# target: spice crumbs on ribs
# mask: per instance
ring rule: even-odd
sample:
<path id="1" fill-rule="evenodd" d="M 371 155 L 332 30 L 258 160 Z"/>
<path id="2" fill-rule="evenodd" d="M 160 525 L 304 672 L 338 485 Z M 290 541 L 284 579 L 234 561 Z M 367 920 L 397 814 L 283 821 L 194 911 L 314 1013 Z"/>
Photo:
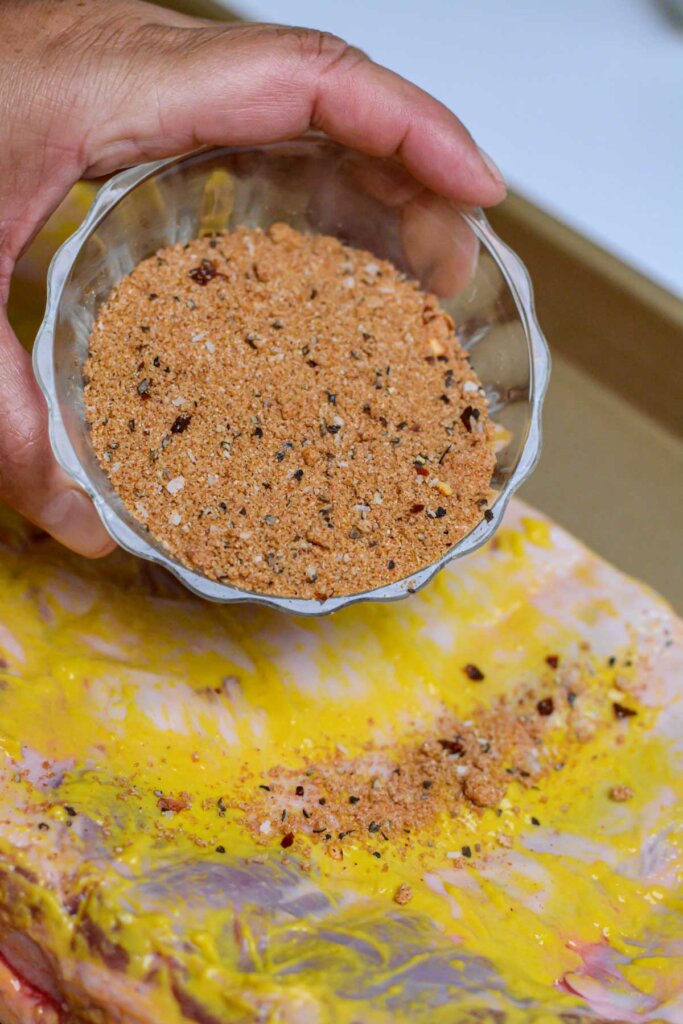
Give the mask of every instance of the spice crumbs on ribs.
<path id="1" fill-rule="evenodd" d="M 244 823 L 257 842 L 269 844 L 278 836 L 282 845 L 292 846 L 297 835 L 306 835 L 312 843 L 325 843 L 332 859 L 339 859 L 347 840 L 380 858 L 391 848 L 400 851 L 428 838 L 440 814 L 458 814 L 465 806 L 476 812 L 499 805 L 512 779 L 532 787 L 543 774 L 538 752 L 548 725 L 524 696 L 520 701 L 500 701 L 464 722 L 445 712 L 426 736 L 418 735 L 398 746 L 370 744 L 359 755 L 351 757 L 340 747 L 330 758 L 306 761 L 303 770 L 276 766 L 267 773 L 267 785 L 258 785 L 249 798 L 230 801 L 232 807 L 241 810 Z"/>

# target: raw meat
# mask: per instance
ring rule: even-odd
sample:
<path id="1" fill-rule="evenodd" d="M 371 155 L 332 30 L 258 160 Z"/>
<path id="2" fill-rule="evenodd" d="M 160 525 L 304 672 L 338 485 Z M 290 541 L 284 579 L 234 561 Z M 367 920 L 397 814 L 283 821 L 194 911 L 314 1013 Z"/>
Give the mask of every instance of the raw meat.
<path id="1" fill-rule="evenodd" d="M 0 534 L 0 1024 L 264 1024 L 474 1023 L 683 1022 L 682 805 L 683 696 L 680 624 L 662 600 L 597 559 L 565 533 L 518 503 L 492 546 L 449 568 L 422 593 L 392 606 L 356 606 L 328 620 L 300 621 L 250 607 L 224 608 L 196 600 L 160 570 L 119 553 L 99 564 L 80 561 L 6 516 Z M 435 723 L 454 715 L 472 732 L 505 695 L 508 710 L 539 732 L 526 772 L 512 766 L 494 806 L 481 806 L 465 771 L 450 797 L 425 788 L 417 827 L 396 837 L 390 823 L 340 838 L 315 827 L 333 813 L 318 801 L 327 772 L 376 765 L 378 785 L 436 737 L 447 757 L 459 758 L 458 739 L 443 739 Z M 495 759 L 490 740 L 480 735 L 481 751 Z M 368 780 L 349 776 L 349 793 Z"/>

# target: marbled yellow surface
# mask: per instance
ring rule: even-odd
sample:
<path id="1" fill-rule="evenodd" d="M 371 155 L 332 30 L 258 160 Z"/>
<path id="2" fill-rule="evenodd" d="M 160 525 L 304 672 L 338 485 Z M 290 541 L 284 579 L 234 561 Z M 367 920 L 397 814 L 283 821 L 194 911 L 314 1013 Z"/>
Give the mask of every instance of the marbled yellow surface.
<path id="1" fill-rule="evenodd" d="M 0 932 L 29 934 L 50 960 L 57 956 L 60 999 L 95 1007 L 106 989 L 111 1000 L 134 1000 L 147 1014 L 122 1020 L 182 1021 L 177 985 L 215 1021 L 381 1022 L 411 1020 L 448 1024 L 499 1008 L 506 1021 L 552 1022 L 587 1005 L 610 1020 L 682 1021 L 681 812 L 681 689 L 679 628 L 663 602 L 610 569 L 545 520 L 517 507 L 494 546 L 449 569 L 421 594 L 395 605 L 354 607 L 329 620 L 298 620 L 252 608 L 225 608 L 196 600 L 155 569 L 118 554 L 100 564 L 81 561 L 47 541 L 31 541 L 8 520 L 0 553 Z M 378 861 L 348 836 L 340 862 L 300 831 L 292 850 L 255 844 L 235 812 L 219 813 L 216 801 L 250 790 L 273 765 L 297 766 L 341 747 L 351 757 L 372 742 L 401 744 L 447 709 L 463 717 L 526 684 L 551 695 L 561 673 L 571 671 L 589 738 L 579 742 L 565 715 L 556 711 L 541 757 L 562 766 L 529 789 L 512 780 L 500 814 L 460 805 L 404 852 L 389 842 Z M 159 812 L 159 794 L 189 793 L 193 805 L 175 814 Z M 614 785 L 629 785 L 635 797 L 622 805 L 607 798 Z M 391 898 L 401 882 L 414 889 L 411 904 L 399 908 Z M 486 681 L 475 686 L 461 672 L 468 661 L 482 667 Z M 616 699 L 639 712 L 617 721 L 611 709 Z M 458 855 L 464 843 L 481 849 L 466 864 Z M 545 664 L 548 653 L 560 656 L 559 674 Z M 439 977 L 423 984 L 432 963 Z"/>

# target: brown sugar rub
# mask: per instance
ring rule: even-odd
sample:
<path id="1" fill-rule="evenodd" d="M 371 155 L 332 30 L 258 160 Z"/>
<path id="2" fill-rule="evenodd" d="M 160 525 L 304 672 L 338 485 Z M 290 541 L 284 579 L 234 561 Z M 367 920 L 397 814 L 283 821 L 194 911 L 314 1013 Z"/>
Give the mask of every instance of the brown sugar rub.
<path id="1" fill-rule="evenodd" d="M 404 857 L 410 849 L 431 847 L 444 818 L 465 818 L 494 808 L 499 816 L 511 782 L 538 791 L 546 780 L 564 770 L 571 753 L 589 740 L 584 729 L 587 714 L 594 723 L 594 730 L 615 729 L 618 744 L 623 726 L 639 714 L 630 704 L 627 717 L 615 712 L 611 689 L 594 690 L 581 684 L 581 662 L 569 662 L 560 669 L 557 655 L 545 659 L 556 675 L 552 685 L 548 677 L 537 686 L 525 684 L 488 705 L 481 705 L 464 721 L 446 706 L 430 726 L 403 736 L 399 742 L 369 742 L 353 757 L 341 746 L 318 758 L 304 757 L 302 767 L 275 766 L 258 776 L 247 770 L 239 797 L 226 794 L 220 802 L 234 809 L 255 841 L 305 855 L 309 844 L 322 845 L 329 856 L 340 861 L 350 846 L 381 860 L 390 854 Z M 629 785 L 611 787 L 608 798 L 619 803 L 635 796 Z M 511 838 L 502 831 L 495 836 L 498 846 L 511 846 Z M 471 846 L 462 846 L 464 860 L 474 857 Z M 540 818 L 530 817 L 531 827 L 542 827 Z"/>
<path id="2" fill-rule="evenodd" d="M 251 782 L 249 797 L 235 801 L 224 796 L 224 803 L 241 811 L 246 826 L 256 841 L 269 845 L 276 839 L 285 850 L 303 836 L 315 844 L 323 843 L 332 857 L 336 859 L 348 841 L 380 859 L 389 850 L 400 853 L 417 843 L 428 841 L 440 814 L 457 814 L 465 807 L 476 813 L 499 806 L 512 779 L 526 786 L 535 785 L 546 771 L 539 758 L 549 720 L 535 711 L 532 703 L 525 698 L 510 702 L 501 700 L 488 710 L 481 710 L 465 723 L 446 711 L 427 735 L 417 735 L 401 744 L 371 745 L 359 755 L 351 758 L 340 748 L 329 758 L 308 761 L 303 769 L 273 768 L 258 783 Z M 566 716 L 570 706 L 563 700 L 563 712 Z"/>
<path id="3" fill-rule="evenodd" d="M 97 316 L 84 369 L 84 397 L 94 450 L 127 508 L 178 560 L 212 578 L 255 592 L 318 598 L 363 591 L 400 579 L 433 562 L 475 527 L 487 511 L 494 458 L 485 397 L 446 312 L 390 263 L 325 236 L 307 236 L 278 223 L 267 232 L 246 228 L 162 250 L 142 263 L 118 285 Z"/>

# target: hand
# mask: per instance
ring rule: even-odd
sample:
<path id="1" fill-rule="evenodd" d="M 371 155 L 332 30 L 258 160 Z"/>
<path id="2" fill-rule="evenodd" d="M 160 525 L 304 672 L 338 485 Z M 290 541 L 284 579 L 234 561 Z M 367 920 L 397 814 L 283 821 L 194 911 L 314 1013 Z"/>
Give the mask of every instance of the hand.
<path id="1" fill-rule="evenodd" d="M 105 554 L 114 546 L 87 497 L 60 471 L 49 450 L 45 404 L 35 382 L 28 357 L 10 329 L 5 310 L 13 268 L 20 253 L 78 179 L 106 175 L 131 164 L 178 154 L 206 144 L 255 144 L 295 137 L 313 127 L 364 153 L 397 157 L 417 180 L 448 199 L 491 206 L 505 196 L 501 176 L 455 116 L 434 99 L 337 38 L 314 31 L 266 25 L 224 25 L 183 16 L 132 0 L 4 0 L 0 4 L 0 498 L 73 550 L 93 558 Z"/>

